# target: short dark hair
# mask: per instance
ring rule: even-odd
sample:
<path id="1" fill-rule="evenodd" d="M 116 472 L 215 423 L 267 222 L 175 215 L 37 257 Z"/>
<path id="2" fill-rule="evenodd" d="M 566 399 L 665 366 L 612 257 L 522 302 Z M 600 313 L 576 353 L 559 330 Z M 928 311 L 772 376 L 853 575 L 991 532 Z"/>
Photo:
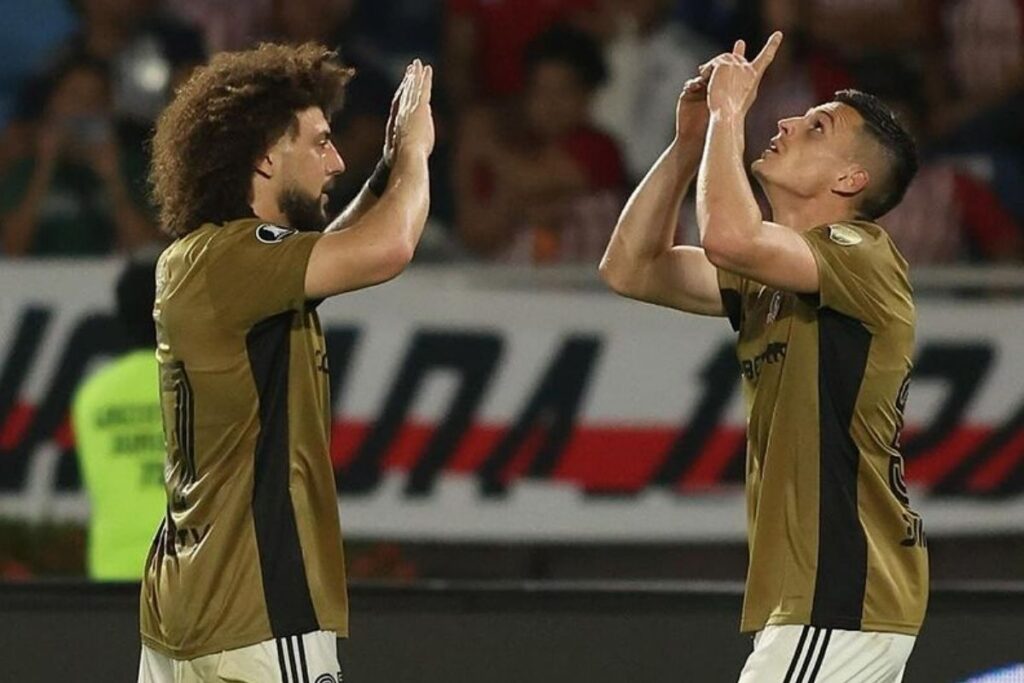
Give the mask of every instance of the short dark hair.
<path id="1" fill-rule="evenodd" d="M 314 43 L 299 45 L 263 44 L 252 50 L 219 54 L 193 73 L 158 119 L 152 145 L 150 180 L 154 200 L 160 208 L 161 227 L 174 237 L 183 236 L 209 222 L 220 223 L 252 215 L 250 204 L 251 179 L 256 163 L 278 137 L 290 130 L 296 132 L 296 113 L 311 107 L 320 107 L 328 119 L 340 105 L 344 89 L 355 71 L 336 62 L 336 53 Z"/>
<path id="2" fill-rule="evenodd" d="M 527 73 L 532 73 L 539 64 L 553 62 L 564 64 L 574 71 L 582 84 L 589 90 L 595 89 L 604 83 L 608 76 L 608 70 L 599 42 L 589 34 L 566 24 L 556 24 L 537 36 L 527 45 L 524 56 Z"/>
<path id="3" fill-rule="evenodd" d="M 860 114 L 864 122 L 864 130 L 880 147 L 884 153 L 888 168 L 887 176 L 879 184 L 866 190 L 858 208 L 858 214 L 862 217 L 871 220 L 877 219 L 895 207 L 903 197 L 918 168 L 918 159 L 916 143 L 894 112 L 874 95 L 852 89 L 835 92 L 834 101 L 850 106 Z"/>

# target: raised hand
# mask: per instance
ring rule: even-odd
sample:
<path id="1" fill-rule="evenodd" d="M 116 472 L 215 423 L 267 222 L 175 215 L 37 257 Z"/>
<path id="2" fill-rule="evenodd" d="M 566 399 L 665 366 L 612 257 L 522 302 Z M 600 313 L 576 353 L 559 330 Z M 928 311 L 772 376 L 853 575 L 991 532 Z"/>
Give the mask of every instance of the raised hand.
<path id="1" fill-rule="evenodd" d="M 396 128 L 399 104 L 408 80 L 409 80 L 409 72 L 407 68 L 406 73 L 396 90 L 393 96 L 388 117 L 386 128 L 383 152 L 383 158 L 388 167 L 393 167 L 396 148 Z"/>
<path id="2" fill-rule="evenodd" d="M 430 103 L 432 91 L 432 67 L 423 65 L 417 58 L 407 68 L 406 73 L 394 96 L 386 132 L 384 154 L 386 162 L 391 164 L 395 154 L 406 148 L 419 148 L 429 155 L 434 145 L 434 127 Z"/>
<path id="3" fill-rule="evenodd" d="M 697 139 L 702 140 L 707 127 L 708 119 L 708 108 L 706 104 L 707 86 L 707 79 L 702 76 L 698 76 L 688 80 L 684 85 L 677 102 L 676 119 L 676 139 L 681 141 Z"/>
<path id="4" fill-rule="evenodd" d="M 711 112 L 745 115 L 756 97 L 758 86 L 767 68 L 772 62 L 783 39 L 783 33 L 776 31 L 771 35 L 763 48 L 751 62 L 745 58 L 745 42 L 741 40 L 736 41 L 732 52 L 720 55 L 700 67 L 701 76 L 708 79 L 708 107 Z"/>

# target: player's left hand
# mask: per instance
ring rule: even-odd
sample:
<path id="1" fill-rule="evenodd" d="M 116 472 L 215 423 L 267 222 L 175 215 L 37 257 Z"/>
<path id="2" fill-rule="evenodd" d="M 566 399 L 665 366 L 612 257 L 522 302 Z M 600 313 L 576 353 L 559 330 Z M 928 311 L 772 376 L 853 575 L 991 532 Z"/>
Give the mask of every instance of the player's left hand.
<path id="1" fill-rule="evenodd" d="M 708 79 L 708 108 L 713 113 L 718 112 L 728 114 L 745 115 L 756 97 L 758 86 L 767 68 L 772 62 L 783 39 L 783 34 L 777 30 L 770 37 L 760 52 L 751 62 L 745 58 L 745 42 L 737 39 L 732 52 L 722 54 L 700 67 L 701 76 Z"/>
<path id="2" fill-rule="evenodd" d="M 383 154 L 384 162 L 391 168 L 394 164 L 394 159 L 396 147 L 396 138 L 395 131 L 398 115 L 398 111 L 401 98 L 409 80 L 408 70 L 394 93 L 386 126 Z"/>
<path id="3" fill-rule="evenodd" d="M 392 103 L 392 111 L 387 127 L 385 146 L 385 161 L 390 164 L 389 150 L 392 158 L 404 149 L 422 149 L 428 156 L 433 149 L 435 136 L 431 105 L 433 71 L 432 66 L 423 64 L 420 59 L 415 59 L 407 68 L 405 77 L 399 86 Z"/>

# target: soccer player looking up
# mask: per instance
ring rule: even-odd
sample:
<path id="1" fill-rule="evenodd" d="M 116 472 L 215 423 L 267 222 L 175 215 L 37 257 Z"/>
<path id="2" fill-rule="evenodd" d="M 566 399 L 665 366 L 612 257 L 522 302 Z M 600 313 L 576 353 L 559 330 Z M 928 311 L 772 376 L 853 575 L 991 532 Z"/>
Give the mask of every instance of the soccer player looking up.
<path id="1" fill-rule="evenodd" d="M 345 166 L 330 137 L 329 120 L 352 73 L 319 45 L 266 45 L 244 52 L 218 54 L 183 85 L 156 125 L 151 177 L 164 228 L 176 238 L 158 260 L 155 310 L 165 438 L 167 511 L 148 557 L 142 589 L 140 682 L 221 681 L 339 681 L 336 637 L 347 635 L 347 600 L 336 491 L 328 447 L 331 416 L 325 344 L 315 306 L 323 298 L 384 282 L 398 275 L 409 263 L 423 230 L 429 205 L 427 160 L 435 142 L 430 103 L 433 70 L 415 60 L 395 93 L 379 168 L 350 206 L 328 224 L 325 188 Z"/>
<path id="2" fill-rule="evenodd" d="M 888 110 L 874 97 L 854 90 L 837 93 L 834 100 L 778 123 L 778 133 L 751 169 L 771 203 L 772 221 L 763 221 L 743 165 L 744 121 L 763 75 L 783 38 L 776 32 L 758 56 L 748 62 L 743 41 L 702 67 L 700 76 L 687 82 L 677 104 L 677 137 L 640 184 L 621 215 L 599 270 L 609 286 L 624 296 L 692 313 L 728 317 L 738 336 L 737 348 L 748 417 L 746 480 L 749 560 L 741 631 L 755 633 L 754 649 L 740 675 L 740 683 L 899 682 L 924 616 L 928 590 L 927 555 L 920 517 L 909 508 L 899 444 L 914 339 L 915 311 L 904 260 L 876 220 L 899 202 L 917 167 L 914 143 Z M 673 245 L 680 204 L 695 173 L 701 248 Z"/>

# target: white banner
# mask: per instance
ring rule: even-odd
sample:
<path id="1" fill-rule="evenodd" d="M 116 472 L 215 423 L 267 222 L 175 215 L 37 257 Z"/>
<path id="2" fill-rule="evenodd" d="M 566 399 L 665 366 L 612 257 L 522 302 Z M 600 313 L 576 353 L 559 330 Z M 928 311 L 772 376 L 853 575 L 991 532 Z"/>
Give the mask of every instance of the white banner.
<path id="1" fill-rule="evenodd" d="M 697 318 L 631 302 L 598 290 L 515 286 L 479 269 L 414 269 L 388 285 L 330 299 L 319 307 L 329 348 L 336 411 L 332 455 L 339 485 L 343 525 L 348 538 L 379 537 L 450 540 L 670 541 L 743 538 L 743 413 L 731 330 L 725 320 Z M 903 444 L 912 499 L 930 534 L 1024 532 L 1024 360 L 1018 352 L 1017 330 L 1024 328 L 1024 308 L 1017 304 L 926 299 L 919 302 L 918 352 Z M 2 263 L 0 276 L 0 515 L 83 518 L 87 513 L 74 464 L 73 442 L 66 424 L 68 401 L 80 378 L 105 358 L 110 350 L 112 290 L 118 263 L 73 262 L 44 264 Z"/>

